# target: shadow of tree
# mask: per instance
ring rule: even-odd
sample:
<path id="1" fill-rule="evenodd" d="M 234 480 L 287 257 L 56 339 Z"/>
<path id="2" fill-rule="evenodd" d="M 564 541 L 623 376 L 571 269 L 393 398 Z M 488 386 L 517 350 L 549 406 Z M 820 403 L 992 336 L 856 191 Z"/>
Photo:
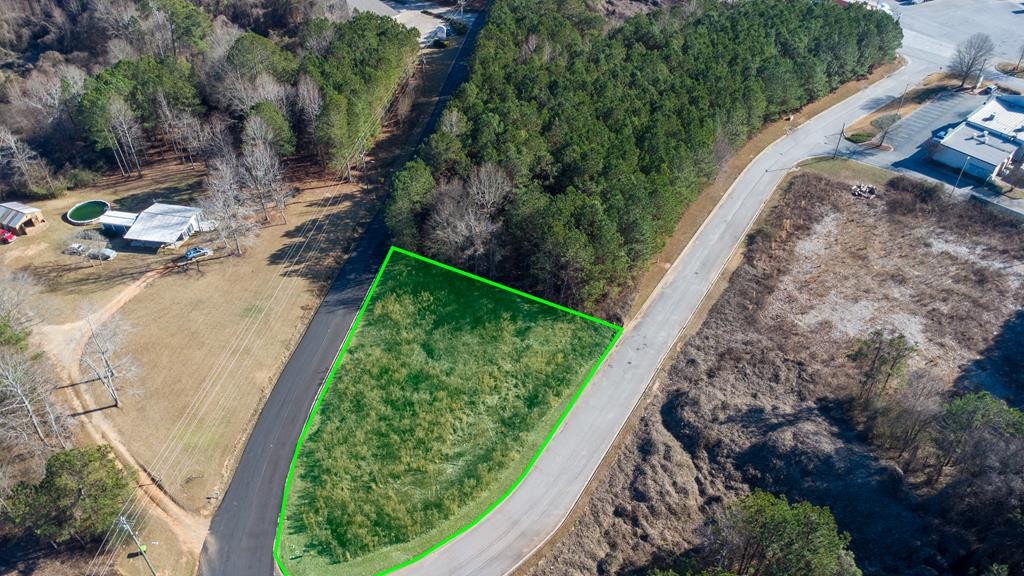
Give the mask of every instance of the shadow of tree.
<path id="1" fill-rule="evenodd" d="M 158 188 L 125 196 L 112 201 L 112 209 L 131 212 L 139 212 L 149 207 L 156 202 L 187 205 L 192 203 L 202 188 L 202 179 L 197 179 L 189 183 L 167 187 Z"/>
<path id="2" fill-rule="evenodd" d="M 973 390 L 979 387 L 1004 400 L 1008 403 L 1020 409 L 1024 409 L 1024 354 L 1020 351 L 1024 350 L 1024 310 L 1019 310 L 1004 323 L 990 345 L 982 351 L 981 356 L 966 366 L 956 381 L 958 388 L 965 390 Z"/>

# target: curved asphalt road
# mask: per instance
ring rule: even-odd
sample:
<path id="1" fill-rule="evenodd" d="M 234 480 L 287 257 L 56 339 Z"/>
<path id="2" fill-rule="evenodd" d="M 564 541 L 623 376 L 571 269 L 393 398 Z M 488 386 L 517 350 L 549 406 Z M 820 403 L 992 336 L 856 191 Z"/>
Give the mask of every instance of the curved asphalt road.
<path id="1" fill-rule="evenodd" d="M 283 488 L 296 443 L 315 398 L 331 367 L 368 289 L 388 249 L 388 231 L 379 212 L 368 226 L 353 252 L 343 265 L 278 379 L 248 440 L 230 484 L 214 517 L 201 554 L 199 572 L 202 576 L 268 576 L 275 573 L 272 551 Z M 448 74 L 437 102 L 419 140 L 432 133 L 445 105 L 468 76 L 469 64 L 477 36 L 485 20 L 482 14 L 477 17 Z"/>

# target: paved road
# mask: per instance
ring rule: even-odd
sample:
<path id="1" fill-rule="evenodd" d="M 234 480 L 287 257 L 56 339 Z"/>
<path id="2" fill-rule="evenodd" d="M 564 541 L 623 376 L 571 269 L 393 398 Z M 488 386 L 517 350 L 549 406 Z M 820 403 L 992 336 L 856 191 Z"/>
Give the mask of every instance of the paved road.
<path id="1" fill-rule="evenodd" d="M 911 61 L 904 69 L 819 115 L 764 152 L 743 173 L 673 266 L 645 309 L 627 331 L 530 474 L 514 493 L 478 525 L 430 556 L 399 572 L 404 575 L 429 576 L 499 576 L 512 572 L 556 530 L 566 518 L 689 319 L 785 173 L 804 157 L 832 153 L 842 125 L 872 111 L 880 102 L 898 96 L 909 82 L 914 84 L 947 63 L 955 42 L 974 31 L 963 27 L 969 21 L 980 28 L 991 20 L 1017 38 L 1024 19 L 1010 12 L 1020 6 L 1001 0 L 973 0 L 956 5 L 956 0 L 936 0 L 928 4 L 902 9 L 903 24 L 939 34 L 937 43 L 914 31 L 907 35 L 904 50 Z M 952 8 L 957 13 L 951 16 L 944 10 Z M 986 16 L 981 23 L 977 12 Z"/>
<path id="2" fill-rule="evenodd" d="M 345 262 L 284 368 L 249 438 L 231 482 L 214 517 L 201 555 L 199 571 L 202 576 L 269 576 L 275 572 L 272 550 L 283 488 L 297 439 L 318 391 L 330 368 L 388 248 L 388 233 L 380 213 L 370 223 L 353 253 Z M 485 18 L 478 17 L 453 65 L 441 90 L 440 97 L 419 139 L 432 132 L 442 108 L 468 76 L 468 61 Z"/>

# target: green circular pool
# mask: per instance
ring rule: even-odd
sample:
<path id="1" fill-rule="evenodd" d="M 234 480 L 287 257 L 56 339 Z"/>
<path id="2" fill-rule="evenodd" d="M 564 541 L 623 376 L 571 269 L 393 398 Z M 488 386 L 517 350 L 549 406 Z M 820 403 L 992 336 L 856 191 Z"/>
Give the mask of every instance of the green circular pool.
<path id="1" fill-rule="evenodd" d="M 89 200 L 76 205 L 69 210 L 66 215 L 68 221 L 73 224 L 79 225 L 91 223 L 96 220 L 110 209 L 110 205 L 106 201 L 100 200 Z"/>

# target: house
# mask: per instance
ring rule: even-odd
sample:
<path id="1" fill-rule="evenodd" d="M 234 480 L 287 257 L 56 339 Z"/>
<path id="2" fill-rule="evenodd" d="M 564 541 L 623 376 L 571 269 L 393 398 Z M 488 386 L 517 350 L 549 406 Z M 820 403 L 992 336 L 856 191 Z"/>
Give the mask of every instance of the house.
<path id="1" fill-rule="evenodd" d="M 135 213 L 109 210 L 100 217 L 98 221 L 102 230 L 111 234 L 123 236 L 127 234 L 139 215 Z"/>
<path id="2" fill-rule="evenodd" d="M 158 249 L 168 247 L 177 247 L 186 242 L 191 235 L 200 229 L 201 209 L 193 207 L 156 203 L 136 215 L 123 237 L 134 246 Z M 118 215 L 118 220 L 111 219 L 105 227 L 111 230 L 123 227 L 133 215 L 129 213 L 114 213 Z"/>
<path id="3" fill-rule="evenodd" d="M 42 226 L 46 222 L 39 209 L 17 202 L 7 202 L 0 204 L 0 228 L 8 231 L 16 235 L 26 235 Z"/>
<path id="4" fill-rule="evenodd" d="M 353 15 L 359 12 L 370 12 L 378 15 L 392 18 L 397 16 L 398 12 L 380 0 L 347 0 L 348 7 Z"/>
<path id="5" fill-rule="evenodd" d="M 932 154 L 933 159 L 958 171 L 986 181 L 1001 176 L 1012 164 L 1024 161 L 1024 96 L 994 95 L 956 127 L 942 137 Z"/>

